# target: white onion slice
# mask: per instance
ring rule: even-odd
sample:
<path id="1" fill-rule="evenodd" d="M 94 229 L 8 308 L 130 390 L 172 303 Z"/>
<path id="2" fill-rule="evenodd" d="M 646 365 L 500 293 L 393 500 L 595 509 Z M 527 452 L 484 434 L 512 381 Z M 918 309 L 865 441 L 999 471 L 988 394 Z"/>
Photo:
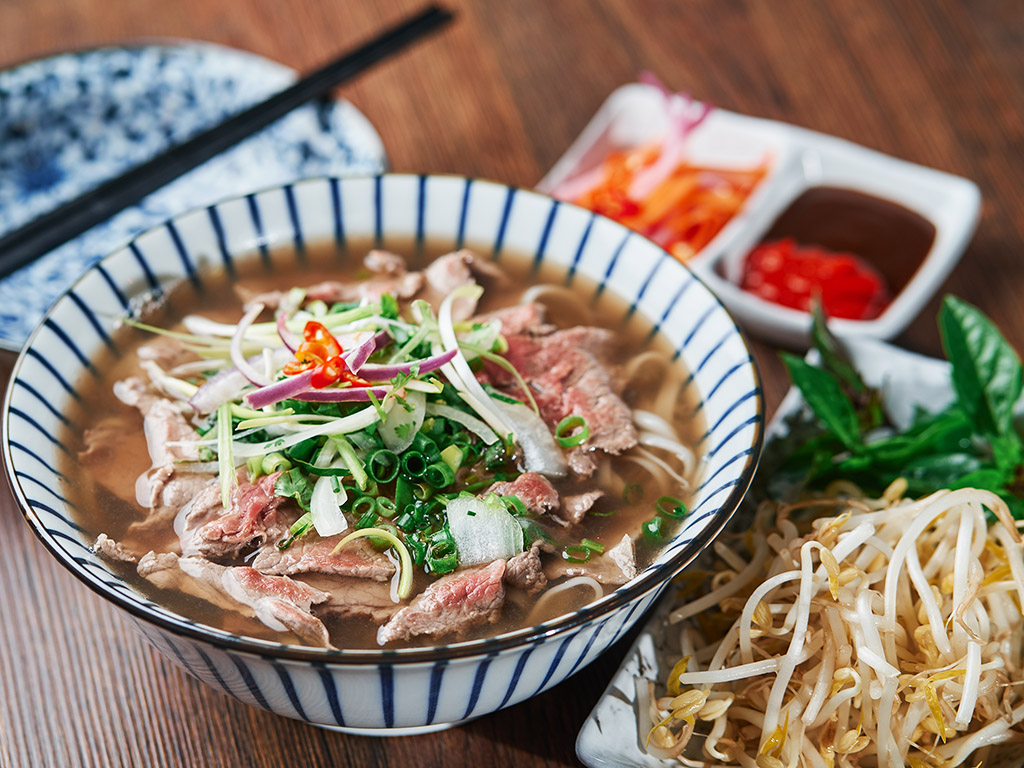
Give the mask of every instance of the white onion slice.
<path id="1" fill-rule="evenodd" d="M 449 501 L 446 510 L 449 528 L 458 552 L 458 561 L 461 566 L 484 564 L 499 559 L 507 559 L 523 552 L 523 532 L 516 520 L 498 500 L 489 502 L 477 497 L 462 496 Z"/>
<path id="2" fill-rule="evenodd" d="M 422 392 L 408 391 L 405 399 L 406 403 L 396 402 L 390 409 L 385 420 L 378 425 L 378 432 L 386 446 L 396 454 L 400 454 L 410 446 L 423 424 L 426 413 L 426 395 Z"/>
<path id="3" fill-rule="evenodd" d="M 455 407 L 440 403 L 428 403 L 425 410 L 428 415 L 442 417 L 460 424 L 480 438 L 487 445 L 491 445 L 498 441 L 498 436 L 481 420 Z"/>
<path id="4" fill-rule="evenodd" d="M 568 471 L 568 463 L 564 453 L 557 443 L 543 420 L 528 407 L 522 404 L 508 403 L 494 399 L 493 403 L 514 427 L 517 441 L 523 452 L 524 462 L 527 471 L 535 472 L 550 477 L 564 477 Z"/>

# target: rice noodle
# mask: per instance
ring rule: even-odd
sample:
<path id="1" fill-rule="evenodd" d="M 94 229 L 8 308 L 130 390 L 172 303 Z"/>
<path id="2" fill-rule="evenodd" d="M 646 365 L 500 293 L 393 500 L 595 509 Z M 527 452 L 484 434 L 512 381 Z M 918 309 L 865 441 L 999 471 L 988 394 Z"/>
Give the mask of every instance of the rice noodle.
<path id="1" fill-rule="evenodd" d="M 839 516 L 818 518 L 809 534 L 789 520 L 791 507 L 765 505 L 746 544 L 754 551 L 748 563 L 737 562 L 739 547 L 724 541 L 712 549 L 718 558 L 709 592 L 673 609 L 669 620 L 679 626 L 679 647 L 690 662 L 668 682 L 676 696 L 644 699 L 648 714 L 641 718 L 640 743 L 652 742 L 647 752 L 660 757 L 680 756 L 693 733 L 705 735 L 700 762 L 695 744 L 680 761 L 687 765 L 750 765 L 759 768 L 878 765 L 923 767 L 960 764 L 984 746 L 1024 741 L 1024 614 L 1024 545 L 1003 500 L 988 491 L 969 489 L 942 491 L 916 501 L 898 498 L 907 487 L 895 483 L 883 498 L 848 504 Z M 681 705 L 699 697 L 729 697 L 729 706 L 715 705 L 688 725 Z M 776 514 L 775 531 L 767 535 L 766 514 Z"/>
<path id="2" fill-rule="evenodd" d="M 604 596 L 604 588 L 596 579 L 586 576 L 578 576 L 569 579 L 562 583 L 547 590 L 535 603 L 525 623 L 530 625 L 540 623 L 541 618 L 534 618 L 543 616 L 543 607 L 551 602 L 552 597 L 559 593 L 580 587 L 587 587 L 594 591 L 594 600 Z"/>

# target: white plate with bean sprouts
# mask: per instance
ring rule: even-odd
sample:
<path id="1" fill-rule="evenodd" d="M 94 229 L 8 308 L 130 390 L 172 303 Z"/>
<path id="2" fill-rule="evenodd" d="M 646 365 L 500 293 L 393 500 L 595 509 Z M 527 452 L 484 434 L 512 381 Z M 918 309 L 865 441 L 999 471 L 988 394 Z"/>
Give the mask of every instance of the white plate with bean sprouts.
<path id="1" fill-rule="evenodd" d="M 1024 545 L 1007 506 L 995 493 L 972 489 L 936 492 L 915 500 L 904 498 L 905 482 L 897 480 L 878 498 L 816 504 L 818 518 L 800 521 L 799 505 L 762 507 L 732 534 L 718 538 L 705 561 L 685 571 L 655 611 L 578 735 L 577 755 L 590 768 L 739 765 L 760 768 L 892 766 L 1021 765 L 1024 759 Z M 917 405 L 934 409 L 951 400 L 947 364 L 871 340 L 848 342 L 851 359 L 869 385 L 880 390 L 893 423 L 908 422 Z M 795 390 L 784 400 L 769 429 L 769 441 L 783 439 L 791 417 L 804 406 Z M 693 591 L 711 575 L 711 591 Z"/>

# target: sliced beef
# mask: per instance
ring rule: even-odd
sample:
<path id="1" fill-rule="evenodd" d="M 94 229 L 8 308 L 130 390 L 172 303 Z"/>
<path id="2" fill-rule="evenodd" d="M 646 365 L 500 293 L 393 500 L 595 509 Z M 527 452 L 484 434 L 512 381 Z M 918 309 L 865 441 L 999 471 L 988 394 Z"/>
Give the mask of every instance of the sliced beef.
<path id="1" fill-rule="evenodd" d="M 546 564 L 544 570 L 547 577 L 553 581 L 562 577 L 588 576 L 605 585 L 622 585 L 634 578 L 638 572 L 636 564 L 633 539 L 626 533 L 620 542 L 600 556 L 596 556 L 584 563 L 571 563 L 562 559 L 552 560 Z"/>
<path id="2" fill-rule="evenodd" d="M 505 598 L 503 579 L 507 561 L 497 560 L 486 566 L 463 569 L 437 580 L 379 629 L 377 639 L 380 645 L 424 635 L 436 638 L 451 635 L 461 638 L 473 627 L 497 621 Z"/>
<path id="3" fill-rule="evenodd" d="M 325 281 L 305 288 L 305 299 L 311 301 L 318 300 L 330 304 L 338 302 L 358 302 L 364 299 L 375 301 L 385 293 L 390 293 L 400 299 L 409 299 L 416 295 L 424 286 L 424 278 L 421 272 L 402 272 L 395 274 L 376 274 L 367 280 L 347 282 Z M 239 289 L 247 308 L 260 303 L 272 310 L 278 308 L 286 296 L 288 292 L 274 291 L 256 294 Z"/>
<path id="4" fill-rule="evenodd" d="M 202 490 L 179 510 L 174 523 L 174 529 L 179 538 L 181 550 L 186 555 L 198 554 L 198 545 L 197 534 L 207 523 L 211 522 L 224 512 L 221 502 L 221 489 L 218 483 L 206 487 Z"/>
<path id="5" fill-rule="evenodd" d="M 558 513 L 559 517 L 567 523 L 571 525 L 579 524 L 597 501 L 604 496 L 604 492 L 599 489 L 563 497 L 561 507 Z"/>
<path id="6" fill-rule="evenodd" d="M 160 588 L 178 590 L 199 597 L 227 610 L 236 611 L 244 616 L 255 616 L 271 629 L 281 632 L 291 631 L 308 644 L 320 647 L 330 647 L 327 631 L 322 622 L 309 611 L 312 605 L 325 602 L 329 595 L 306 584 L 281 576 L 266 576 L 247 566 L 224 567 L 199 557 L 179 557 L 171 553 L 156 553 L 150 552 L 139 561 L 138 573 Z"/>
<path id="7" fill-rule="evenodd" d="M 316 585 L 329 594 L 328 600 L 316 606 L 315 612 L 318 616 L 342 619 L 362 617 L 368 618 L 378 625 L 384 624 L 402 608 L 401 604 L 392 600 L 389 586 L 380 582 L 359 578 L 342 578 L 331 578 L 329 584 Z"/>
<path id="8" fill-rule="evenodd" d="M 522 590 L 530 594 L 535 594 L 544 589 L 547 583 L 539 553 L 540 545 L 538 541 L 530 549 L 515 556 L 508 561 L 504 578 L 508 585 Z"/>
<path id="9" fill-rule="evenodd" d="M 371 272 L 383 275 L 392 276 L 399 276 L 405 274 L 408 270 L 404 258 L 397 254 L 387 251 L 379 249 L 375 249 L 368 252 L 363 261 L 365 267 Z"/>
<path id="10" fill-rule="evenodd" d="M 261 477 L 255 484 L 241 479 L 233 490 L 228 511 L 221 505 L 221 489 L 217 484 L 205 487 L 187 504 L 179 510 L 174 526 L 184 556 L 201 555 L 216 561 L 228 561 L 236 559 L 245 552 L 261 547 L 269 542 L 276 542 L 287 533 L 288 523 L 277 511 L 286 499 L 275 495 L 274 486 L 279 473 Z"/>
<path id="11" fill-rule="evenodd" d="M 455 289 L 462 285 L 480 282 L 489 288 L 498 288 L 507 280 L 501 269 L 468 250 L 461 250 L 436 258 L 423 272 L 426 280 L 425 298 L 435 306 L 439 305 L 443 299 Z M 475 299 L 462 297 L 454 301 L 452 309 L 453 319 L 457 322 L 469 319 L 475 312 L 477 303 Z"/>
<path id="12" fill-rule="evenodd" d="M 216 475 L 181 471 L 173 463 L 151 469 L 139 477 L 136 484 L 136 501 L 149 511 L 143 520 L 133 522 L 128 528 L 128 536 L 135 540 L 144 540 L 154 535 L 167 535 L 173 528 L 173 522 L 181 510 L 207 489 L 215 489 L 219 495 L 219 485 L 215 484 Z"/>
<path id="13" fill-rule="evenodd" d="M 136 563 L 139 559 L 137 555 L 131 551 L 121 543 L 110 538 L 102 532 L 97 538 L 93 546 L 93 551 L 97 554 L 110 560 L 127 563 Z"/>
<path id="14" fill-rule="evenodd" d="M 248 566 L 225 567 L 198 557 L 185 557 L 178 560 L 178 567 L 187 575 L 222 592 L 239 604 L 246 607 L 267 626 L 276 631 L 291 631 L 308 644 L 319 647 L 330 647 L 327 631 L 322 622 L 310 613 L 311 606 L 328 600 L 329 595 L 308 585 L 283 576 L 267 576 Z"/>
<path id="15" fill-rule="evenodd" d="M 474 317 L 474 321 L 486 322 L 497 319 L 501 322 L 502 333 L 507 336 L 514 335 L 540 336 L 549 334 L 557 330 L 556 326 L 546 322 L 546 311 L 543 306 L 535 302 L 516 305 Z"/>
<path id="16" fill-rule="evenodd" d="M 187 348 L 182 340 L 173 337 L 159 336 L 138 348 L 137 353 L 140 360 L 153 362 L 163 370 L 168 371 L 184 363 L 199 360 L 199 356 Z"/>
<path id="17" fill-rule="evenodd" d="M 634 446 L 638 439 L 630 410 L 618 395 L 609 361 L 616 340 L 611 331 L 598 328 L 578 327 L 538 337 L 521 335 L 507 336 L 509 347 L 506 356 L 528 383 L 545 421 L 552 430 L 564 417 L 578 415 L 586 419 L 590 433 L 587 443 L 569 453 L 570 467 L 578 476 L 588 477 L 597 466 L 589 453 L 598 449 L 615 455 Z M 487 377 L 514 396 L 516 385 L 515 378 L 499 367 L 489 363 L 486 367 Z"/>
<path id="18" fill-rule="evenodd" d="M 144 480 L 137 483 L 137 489 L 141 492 L 138 496 L 139 503 L 150 508 L 168 507 L 176 512 L 205 488 L 211 484 L 215 478 L 214 474 L 183 471 L 172 464 L 166 464 L 152 469 L 143 476 Z"/>
<path id="19" fill-rule="evenodd" d="M 537 473 L 528 472 L 519 476 L 513 481 L 504 481 L 493 484 L 486 492 L 492 492 L 501 496 L 513 496 L 519 498 L 523 503 L 527 510 L 535 514 L 541 515 L 559 508 L 559 494 L 547 478 Z"/>
<path id="20" fill-rule="evenodd" d="M 378 552 L 366 539 L 358 539 L 349 543 L 336 554 L 331 554 L 343 536 L 339 535 L 326 538 L 321 538 L 312 533 L 297 541 L 283 552 L 272 545 L 263 548 L 252 562 L 252 567 L 266 574 L 288 575 L 316 573 L 385 582 L 389 581 L 396 571 L 394 564 L 382 552 Z"/>
<path id="21" fill-rule="evenodd" d="M 197 531 L 196 544 L 199 553 L 214 560 L 236 559 L 243 551 L 262 546 L 269 541 L 276 541 L 284 535 L 288 527 L 275 511 L 285 500 L 275 495 L 275 482 L 280 473 L 260 477 L 256 483 L 243 482 L 236 486 L 232 492 L 229 510 L 204 525 Z"/>
<path id="22" fill-rule="evenodd" d="M 152 464 L 156 466 L 183 460 L 195 460 L 199 457 L 197 448 L 188 444 L 197 441 L 198 435 L 185 419 L 179 406 L 153 392 L 142 380 L 135 376 L 115 383 L 113 388 L 115 396 L 127 405 L 135 407 L 142 413 L 144 432 Z M 185 445 L 167 445 L 172 442 L 185 442 Z"/>

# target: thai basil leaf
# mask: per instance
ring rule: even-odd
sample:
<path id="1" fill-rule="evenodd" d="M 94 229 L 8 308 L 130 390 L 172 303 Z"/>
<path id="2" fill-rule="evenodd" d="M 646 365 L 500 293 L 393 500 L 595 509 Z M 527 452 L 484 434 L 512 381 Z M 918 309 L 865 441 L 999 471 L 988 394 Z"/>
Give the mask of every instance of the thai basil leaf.
<path id="1" fill-rule="evenodd" d="M 893 475 L 892 479 L 899 475 L 905 477 L 908 483 L 908 489 L 911 494 L 928 494 L 939 488 L 950 487 L 952 483 L 959 487 L 959 479 L 975 476 L 986 484 L 980 487 L 993 488 L 1002 487 L 1002 475 L 996 471 L 995 476 L 989 474 L 992 470 L 983 468 L 982 460 L 976 455 L 962 452 L 925 456 L 907 464 L 902 471 Z M 987 484 L 994 480 L 996 481 L 994 486 Z"/>
<path id="2" fill-rule="evenodd" d="M 782 358 L 788 369 L 792 382 L 800 391 L 805 401 L 823 424 L 850 450 L 861 449 L 860 429 L 857 415 L 853 406 L 840 387 L 839 383 L 833 375 L 808 363 L 802 359 L 792 355 L 783 353 Z"/>
<path id="3" fill-rule="evenodd" d="M 946 355 L 952 366 L 952 381 L 959 404 L 981 434 L 1013 436 L 1013 407 L 1021 395 L 1024 384 L 1020 359 L 989 319 L 973 306 L 952 296 L 946 296 L 939 317 L 939 326 Z"/>
<path id="4" fill-rule="evenodd" d="M 853 365 L 846 350 L 839 339 L 835 337 L 827 327 L 827 321 L 820 302 L 815 301 L 812 306 L 812 325 L 811 336 L 812 346 L 819 352 L 821 359 L 821 367 L 836 377 L 846 395 L 854 405 L 857 412 L 862 430 L 869 430 L 879 426 L 886 421 L 881 405 L 880 393 L 868 386 Z"/>
<path id="5" fill-rule="evenodd" d="M 1009 435 L 997 435 L 991 438 L 992 457 L 997 468 L 1011 479 L 1024 460 L 1024 446 L 1016 434 Z"/>
<path id="6" fill-rule="evenodd" d="M 839 341 L 827 327 L 827 321 L 820 302 L 814 302 L 812 309 L 812 320 L 811 339 L 813 347 L 819 352 L 823 369 L 833 374 L 844 386 L 857 393 L 867 392 L 868 387 L 850 361 L 846 352 Z"/>

